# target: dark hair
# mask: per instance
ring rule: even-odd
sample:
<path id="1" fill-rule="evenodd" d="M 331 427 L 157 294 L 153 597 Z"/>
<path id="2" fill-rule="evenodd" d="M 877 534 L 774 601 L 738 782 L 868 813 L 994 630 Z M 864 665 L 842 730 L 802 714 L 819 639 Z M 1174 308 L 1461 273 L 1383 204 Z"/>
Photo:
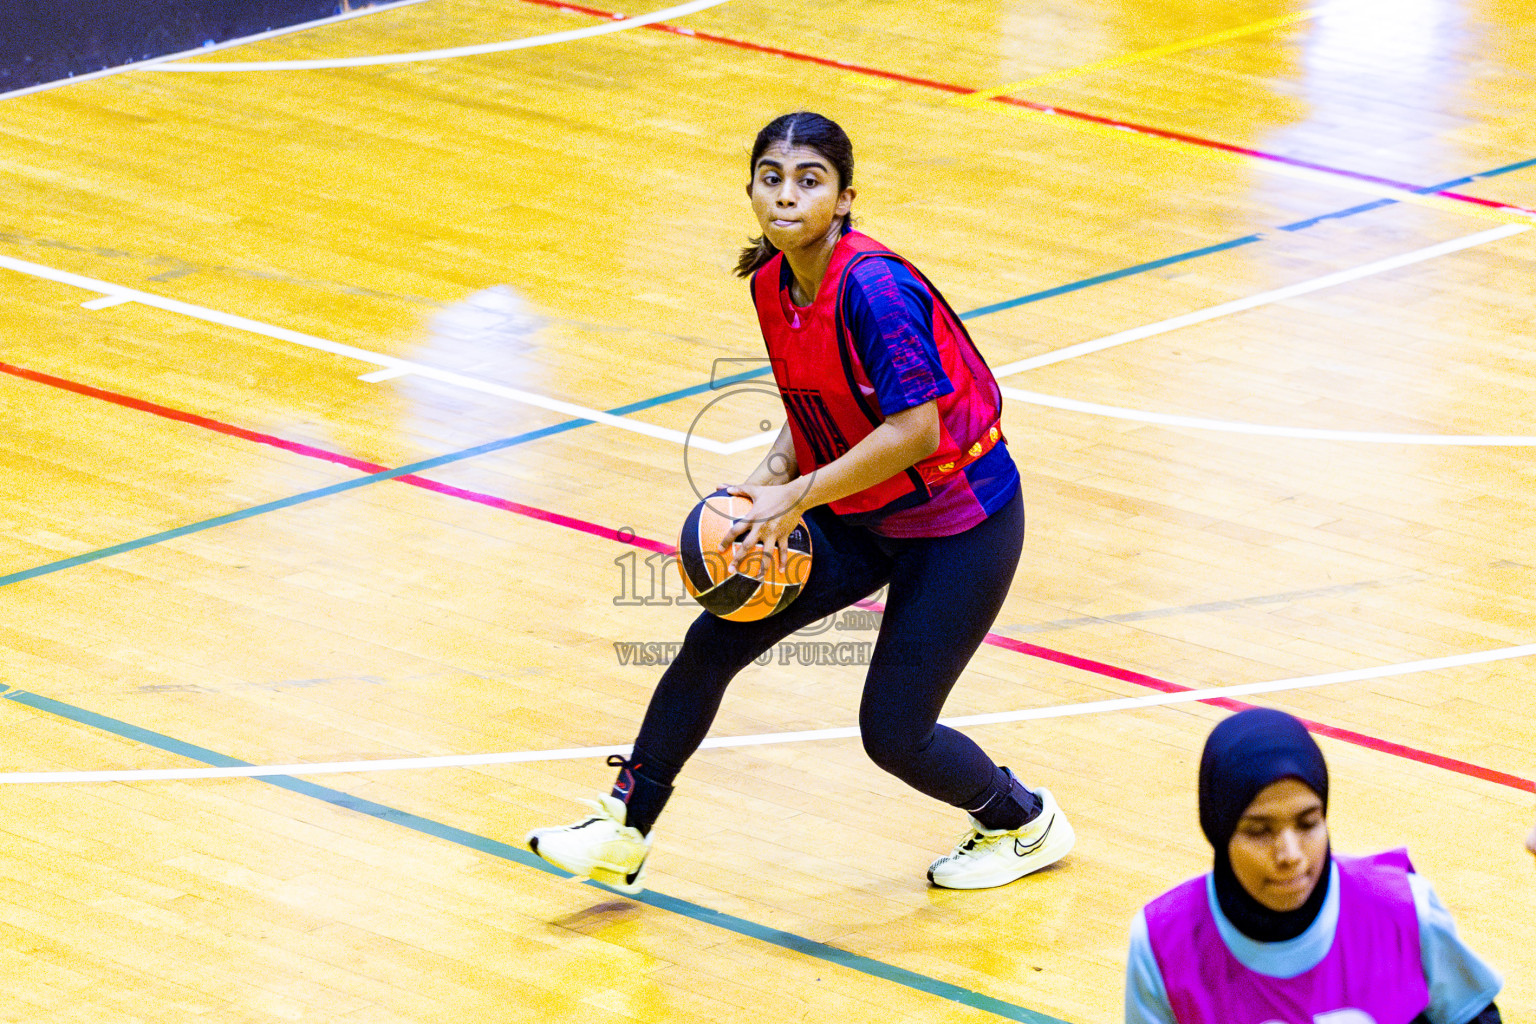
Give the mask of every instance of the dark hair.
<path id="1" fill-rule="evenodd" d="M 749 175 L 754 176 L 757 161 L 770 146 L 780 142 L 786 147 L 800 146 L 814 150 L 830 161 L 837 172 L 840 192 L 851 186 L 853 177 L 853 156 L 851 140 L 840 126 L 825 116 L 810 111 L 800 111 L 779 116 L 762 128 L 756 137 L 749 162 Z M 772 259 L 779 252 L 763 235 L 749 240 L 749 244 L 741 252 L 735 271 L 737 277 L 748 277 Z M 842 233 L 852 228 L 852 213 L 843 216 Z"/>

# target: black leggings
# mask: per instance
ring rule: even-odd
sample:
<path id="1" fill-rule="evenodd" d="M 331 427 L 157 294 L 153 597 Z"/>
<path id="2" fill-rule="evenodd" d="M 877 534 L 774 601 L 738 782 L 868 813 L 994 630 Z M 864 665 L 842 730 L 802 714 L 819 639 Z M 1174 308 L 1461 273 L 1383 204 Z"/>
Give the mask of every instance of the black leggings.
<path id="1" fill-rule="evenodd" d="M 729 681 L 743 668 L 792 633 L 845 608 L 889 584 L 887 603 L 864 686 L 859 719 L 864 749 L 878 766 L 935 799 L 960 807 L 985 791 L 997 775 L 995 763 L 968 737 L 936 722 L 949 692 L 989 630 L 1004 602 L 1020 557 L 1024 530 L 1023 497 L 1018 492 L 1004 508 L 967 531 L 948 537 L 893 539 L 847 523 L 823 505 L 805 515 L 813 540 L 813 566 L 807 586 L 794 603 L 775 616 L 753 623 L 730 622 L 704 612 L 691 625 L 681 649 L 654 691 L 632 755 L 647 765 L 647 774 L 666 786 L 705 739 Z"/>

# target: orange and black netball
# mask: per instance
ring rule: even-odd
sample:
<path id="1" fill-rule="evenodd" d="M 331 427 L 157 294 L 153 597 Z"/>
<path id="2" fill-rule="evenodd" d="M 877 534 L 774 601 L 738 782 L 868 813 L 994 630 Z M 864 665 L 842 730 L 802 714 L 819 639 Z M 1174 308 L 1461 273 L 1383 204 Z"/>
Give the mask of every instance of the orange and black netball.
<path id="1" fill-rule="evenodd" d="M 732 525 L 750 516 L 752 504 L 749 498 L 718 490 L 696 505 L 685 519 L 678 544 L 678 566 L 686 591 L 712 614 L 731 621 L 748 622 L 766 618 L 784 609 L 799 595 L 809 577 L 812 559 L 810 534 L 803 522 L 797 525 L 789 537 L 789 553 L 782 567 L 776 565 L 773 551 L 753 551 L 744 556 L 736 572 L 730 572 L 731 549 L 720 550 L 721 540 Z"/>

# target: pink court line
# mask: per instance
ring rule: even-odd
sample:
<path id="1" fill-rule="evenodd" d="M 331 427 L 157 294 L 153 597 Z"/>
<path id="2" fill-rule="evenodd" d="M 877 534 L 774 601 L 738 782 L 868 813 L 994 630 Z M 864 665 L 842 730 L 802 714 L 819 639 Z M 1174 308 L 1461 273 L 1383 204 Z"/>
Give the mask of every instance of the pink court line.
<path id="1" fill-rule="evenodd" d="M 1193 145 L 1244 157 L 1313 171 L 1397 190 L 1432 195 L 1477 206 L 1536 216 L 1536 209 L 1451 191 L 1425 191 L 1421 186 L 1186 134 L 1003 95 L 988 97 L 989 101 L 1059 116 L 1151 137 Z M 968 95 L 982 90 L 852 63 L 658 22 L 639 27 L 755 52 L 960 95 Z M 623 17 L 614 12 L 559 0 L 522 0 L 532 4 L 609 19 Z"/>
<path id="2" fill-rule="evenodd" d="M 212 431 L 367 472 L 384 472 L 388 467 L 324 449 L 231 425 L 217 420 L 57 377 L 49 374 L 0 362 L 0 371 L 30 381 Z M 407 484 L 603 538 L 666 554 L 676 551 L 671 545 L 531 506 L 409 475 L 395 478 Z M 1362 747 L 1527 792 L 1536 792 L 1536 783 L 1521 777 L 1346 729 L 1302 719 L 1313 732 Z M 1188 692 L 1192 687 L 993 633 L 986 634 L 985 643 L 1017 653 L 1166 693 Z M 1229 698 L 1211 697 L 1200 702 L 1232 710 L 1241 710 L 1255 706 Z M 861 606 L 883 611 L 879 602 L 861 602 Z"/>
<path id="3" fill-rule="evenodd" d="M 52 375 L 0 362 L 0 372 L 88 397 L 302 455 L 330 462 L 367 473 L 387 472 L 389 467 L 328 450 L 231 425 L 195 414 L 63 379 Z M 674 547 L 634 535 L 631 531 L 614 529 L 506 499 L 471 491 L 410 474 L 393 478 L 402 483 L 612 540 L 667 554 L 675 552 Z"/>

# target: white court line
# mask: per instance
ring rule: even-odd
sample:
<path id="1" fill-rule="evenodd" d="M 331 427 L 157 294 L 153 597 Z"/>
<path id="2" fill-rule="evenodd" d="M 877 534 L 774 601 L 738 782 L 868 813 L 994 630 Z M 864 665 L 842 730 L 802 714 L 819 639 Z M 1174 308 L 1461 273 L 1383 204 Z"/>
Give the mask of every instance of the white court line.
<path id="1" fill-rule="evenodd" d="M 551 750 L 319 763 L 186 769 L 158 769 L 0 773 L 0 784 L 124 782 L 309 775 L 475 766 L 591 758 L 630 753 L 629 744 Z M 982 725 L 1077 716 L 1316 687 L 1490 663 L 1536 655 L 1536 643 L 1406 663 L 1270 681 L 1012 711 L 945 718 L 939 721 L 950 726 Z M 703 748 L 735 748 L 857 737 L 860 730 L 855 726 L 813 730 L 705 739 Z"/>
<path id="2" fill-rule="evenodd" d="M 1511 224 L 1417 250 L 1311 280 L 1200 310 L 1156 323 L 1132 329 L 1007 364 L 994 370 L 994 375 L 999 378 L 1173 331 L 1184 327 L 1335 286 L 1504 238 L 1530 230 L 1530 225 Z"/>
<path id="3" fill-rule="evenodd" d="M 168 54 L 142 61 L 102 69 L 0 93 L 0 100 L 10 99 L 78 83 L 132 71 L 151 70 L 158 64 L 188 58 L 325 26 L 330 24 L 422 3 L 427 0 L 392 0 L 386 6 L 374 5 L 343 12 L 332 16 L 231 39 L 223 42 Z"/>
<path id="4" fill-rule="evenodd" d="M 201 63 L 160 63 L 144 70 L 174 72 L 232 72 L 329 69 L 379 65 L 393 65 L 510 51 L 567 42 L 622 31 L 689 14 L 725 3 L 728 0 L 692 0 L 692 2 L 634 17 L 617 16 L 612 22 L 562 32 L 499 42 L 425 51 L 344 58 L 261 62 Z"/>
<path id="5" fill-rule="evenodd" d="M 736 454 L 751 449 L 769 446 L 779 435 L 779 428 L 745 437 L 733 442 L 722 443 L 720 453 L 728 455 Z"/>
<path id="6" fill-rule="evenodd" d="M 409 375 L 409 371 L 399 367 L 391 367 L 361 375 L 357 378 L 363 382 L 376 383 Z"/>
<path id="7" fill-rule="evenodd" d="M 739 441 L 728 444 L 593 409 L 519 389 L 339 343 L 284 328 L 48 267 L 43 265 L 0 255 L 0 268 L 104 294 L 110 306 L 131 301 L 178 314 L 380 366 L 385 369 L 362 376 L 363 380 L 413 375 L 437 381 L 658 439 L 723 455 L 741 450 Z M 105 300 L 92 300 L 89 307 Z"/>
<path id="8" fill-rule="evenodd" d="M 1000 387 L 1003 396 L 1014 401 L 1110 418 L 1169 426 L 1231 433 L 1313 440 L 1328 440 L 1369 443 L 1437 446 L 1488 446 L 1523 447 L 1536 446 L 1536 436 L 1392 434 L 1387 433 L 1277 426 L 1217 420 L 1128 409 L 1070 399 L 1007 387 Z"/>
<path id="9" fill-rule="evenodd" d="M 95 311 L 134 301 L 131 296 L 117 294 L 86 301 L 81 303 L 82 308 Z"/>

